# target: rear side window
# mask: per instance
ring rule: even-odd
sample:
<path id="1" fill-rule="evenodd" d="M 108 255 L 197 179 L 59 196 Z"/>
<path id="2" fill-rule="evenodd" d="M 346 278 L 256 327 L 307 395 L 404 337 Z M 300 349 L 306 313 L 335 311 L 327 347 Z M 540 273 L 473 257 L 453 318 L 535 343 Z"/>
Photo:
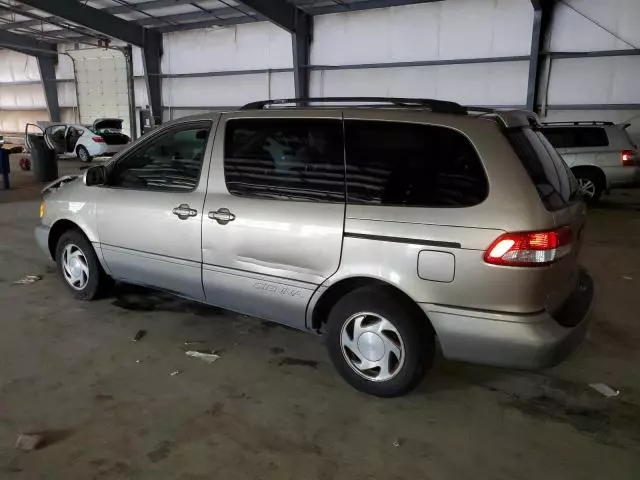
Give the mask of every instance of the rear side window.
<path id="1" fill-rule="evenodd" d="M 551 211 L 565 208 L 573 199 L 578 190 L 578 184 L 570 170 L 549 142 L 541 132 L 528 128 L 508 130 L 506 135 L 514 150 L 518 156 L 534 184 L 546 208 Z"/>
<path id="2" fill-rule="evenodd" d="M 555 148 L 578 148 L 601 147 L 609 146 L 609 140 L 606 132 L 604 128 L 596 127 L 548 127 L 541 130 Z"/>
<path id="3" fill-rule="evenodd" d="M 236 119 L 226 123 L 224 168 L 227 188 L 231 194 L 244 197 L 335 202 L 344 202 L 345 187 L 344 182 L 344 153 L 341 120 L 269 119 Z"/>
<path id="4" fill-rule="evenodd" d="M 484 169 L 475 149 L 468 139 L 459 132 L 445 127 L 393 122 L 349 120 L 345 122 L 347 199 L 348 203 L 397 206 L 432 207 L 469 207 L 480 203 L 488 196 L 488 185 Z"/>

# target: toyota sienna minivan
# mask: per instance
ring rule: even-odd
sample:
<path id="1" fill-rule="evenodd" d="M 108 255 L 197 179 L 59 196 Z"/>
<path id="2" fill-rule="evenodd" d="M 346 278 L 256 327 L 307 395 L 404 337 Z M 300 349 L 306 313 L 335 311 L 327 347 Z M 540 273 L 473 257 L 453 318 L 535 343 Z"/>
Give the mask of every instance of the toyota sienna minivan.
<path id="1" fill-rule="evenodd" d="M 438 344 L 444 358 L 516 368 L 540 368 L 558 363 L 583 340 L 593 299 L 593 282 L 578 262 L 585 225 L 585 206 L 574 176 L 541 132 L 537 117 L 531 112 L 478 109 L 438 100 L 380 98 L 277 99 L 253 103 L 233 112 L 205 114 L 177 119 L 142 137 L 108 163 L 87 169 L 81 177 L 66 177 L 45 188 L 36 235 L 39 246 L 55 260 L 63 282 L 77 299 L 93 300 L 112 279 L 159 289 L 185 298 L 325 335 L 329 355 L 339 373 L 355 388 L 377 396 L 399 396 L 416 386 L 431 365 Z"/>

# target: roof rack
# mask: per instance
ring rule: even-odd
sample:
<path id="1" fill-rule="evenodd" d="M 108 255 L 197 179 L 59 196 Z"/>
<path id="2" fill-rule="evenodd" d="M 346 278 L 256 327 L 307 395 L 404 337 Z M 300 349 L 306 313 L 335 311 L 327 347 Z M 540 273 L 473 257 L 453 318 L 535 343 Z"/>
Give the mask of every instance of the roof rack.
<path id="1" fill-rule="evenodd" d="M 306 106 L 310 103 L 370 103 L 374 103 L 390 104 L 394 106 L 407 108 L 414 107 L 426 108 L 435 113 L 444 113 L 466 115 L 468 110 L 460 104 L 453 102 L 431 99 L 407 98 L 383 97 L 314 97 L 312 98 L 292 98 L 267 100 L 254 102 L 244 105 L 240 110 L 260 110 L 273 105 L 297 104 Z"/>
<path id="2" fill-rule="evenodd" d="M 542 125 L 570 125 L 572 126 L 587 125 L 596 126 L 594 125 L 603 126 L 610 126 L 615 124 L 613 122 L 601 121 L 567 121 L 565 122 L 543 122 Z"/>

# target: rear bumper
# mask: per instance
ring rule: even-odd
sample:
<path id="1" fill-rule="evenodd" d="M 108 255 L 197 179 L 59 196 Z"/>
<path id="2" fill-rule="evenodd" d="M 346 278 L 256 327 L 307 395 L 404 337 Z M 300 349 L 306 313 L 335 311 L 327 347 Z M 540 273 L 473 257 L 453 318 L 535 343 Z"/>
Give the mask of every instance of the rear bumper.
<path id="1" fill-rule="evenodd" d="M 547 311 L 529 315 L 507 314 L 460 309 L 429 304 L 420 304 L 430 319 L 438 336 L 444 356 L 449 359 L 507 367 L 531 369 L 548 367 L 558 364 L 580 345 L 586 334 L 594 298 L 594 291 L 592 279 L 586 272 L 582 272 L 579 285 L 553 318 Z M 566 327 L 561 324 L 574 326 Z"/>

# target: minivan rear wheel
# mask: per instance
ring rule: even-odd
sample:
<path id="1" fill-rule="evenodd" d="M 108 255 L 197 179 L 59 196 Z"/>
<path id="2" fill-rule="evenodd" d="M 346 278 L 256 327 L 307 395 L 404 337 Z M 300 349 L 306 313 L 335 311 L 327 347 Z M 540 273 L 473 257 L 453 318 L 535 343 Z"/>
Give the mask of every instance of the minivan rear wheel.
<path id="1" fill-rule="evenodd" d="M 355 388 L 366 393 L 382 397 L 393 397 L 403 395 L 417 386 L 433 362 L 435 347 L 434 335 L 425 324 L 425 319 L 418 316 L 402 299 L 383 288 L 375 287 L 365 287 L 349 293 L 337 302 L 329 314 L 328 321 L 327 344 L 330 357 L 335 367 L 344 379 Z"/>

